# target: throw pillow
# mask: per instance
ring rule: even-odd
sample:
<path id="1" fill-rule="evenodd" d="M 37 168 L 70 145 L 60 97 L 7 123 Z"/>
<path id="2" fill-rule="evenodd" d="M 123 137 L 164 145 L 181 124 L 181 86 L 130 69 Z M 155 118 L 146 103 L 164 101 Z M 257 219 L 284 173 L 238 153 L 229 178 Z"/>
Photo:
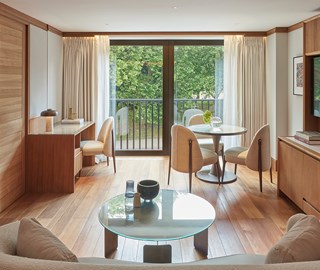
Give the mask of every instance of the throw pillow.
<path id="1" fill-rule="evenodd" d="M 275 246 L 271 248 L 266 257 L 266 263 L 279 263 L 290 262 L 307 261 L 320 260 L 320 222 L 315 216 L 305 215 L 296 221 L 278 242 Z"/>
<path id="2" fill-rule="evenodd" d="M 304 217 L 306 216 L 306 215 L 302 213 L 297 213 L 299 214 L 296 214 L 292 216 L 288 219 L 286 227 L 286 231 L 288 232 L 295 223 L 300 220 Z"/>
<path id="3" fill-rule="evenodd" d="M 78 262 L 77 257 L 55 236 L 47 229 L 42 226 L 39 222 L 34 219 L 28 218 L 23 218 L 20 222 L 20 226 L 19 228 L 16 249 L 17 247 L 17 255 L 19 256 L 37 259 L 77 262 Z"/>

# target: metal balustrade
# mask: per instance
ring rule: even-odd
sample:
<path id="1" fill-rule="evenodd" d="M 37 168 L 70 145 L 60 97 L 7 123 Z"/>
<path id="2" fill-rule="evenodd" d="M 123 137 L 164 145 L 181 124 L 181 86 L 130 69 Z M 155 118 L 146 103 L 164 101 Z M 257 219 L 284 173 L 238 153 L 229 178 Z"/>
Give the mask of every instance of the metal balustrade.
<path id="1" fill-rule="evenodd" d="M 162 150 L 163 103 L 161 99 L 116 99 L 111 106 L 115 120 L 115 128 L 116 150 Z M 196 108 L 202 110 L 202 111 L 209 110 L 218 116 L 222 118 L 223 104 L 223 100 L 219 99 L 174 99 L 174 122 L 178 124 L 182 124 L 182 118 L 183 114 L 187 109 Z"/>

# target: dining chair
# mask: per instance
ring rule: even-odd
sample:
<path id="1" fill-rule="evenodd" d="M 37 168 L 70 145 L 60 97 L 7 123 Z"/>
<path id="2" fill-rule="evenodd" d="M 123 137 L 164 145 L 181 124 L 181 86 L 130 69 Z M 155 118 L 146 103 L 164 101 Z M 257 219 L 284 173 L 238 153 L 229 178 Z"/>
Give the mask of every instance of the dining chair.
<path id="1" fill-rule="evenodd" d="M 82 153 L 83 156 L 92 156 L 102 154 L 106 156 L 107 158 L 107 164 L 109 167 L 109 157 L 113 157 L 114 172 L 116 172 L 116 164 L 114 144 L 114 131 L 113 129 L 114 121 L 113 117 L 108 117 L 104 122 L 102 126 L 98 135 L 97 140 L 93 140 L 81 141 L 80 146 Z"/>
<path id="2" fill-rule="evenodd" d="M 246 165 L 249 169 L 260 172 L 259 173 L 260 192 L 262 192 L 262 172 L 268 170 L 270 171 L 270 180 L 272 184 L 272 182 L 271 154 L 270 153 L 270 129 L 268 123 L 259 129 L 256 133 L 249 147 L 234 147 L 227 149 L 224 153 L 223 166 L 222 179 L 222 183 L 225 170 L 225 166 L 227 162 L 234 163 L 235 167 L 234 173 L 236 174 L 237 164 Z"/>
<path id="3" fill-rule="evenodd" d="M 187 126 L 189 122 L 190 117 L 191 117 L 196 114 L 203 114 L 204 112 L 202 110 L 198 109 L 186 109 L 188 110 L 184 111 L 182 118 L 182 125 Z"/>
<path id="4" fill-rule="evenodd" d="M 185 173 L 189 173 L 189 191 L 191 194 L 192 188 L 192 174 L 200 170 L 204 166 L 212 164 L 216 164 L 218 160 L 217 154 L 212 150 L 200 148 L 199 144 L 195 135 L 192 131 L 185 127 L 181 125 L 173 125 L 171 129 L 171 147 L 169 159 L 168 182 L 168 186 L 170 182 L 170 176 L 171 168 L 179 172 Z"/>
<path id="5" fill-rule="evenodd" d="M 212 149 L 213 149 L 213 141 L 212 136 L 208 135 L 196 134 L 196 136 L 200 145 L 201 148 Z M 204 124 L 203 116 L 203 112 L 202 114 L 197 114 L 190 117 L 189 121 L 187 126 L 195 125 Z M 221 155 L 223 159 L 224 151 L 224 144 L 221 142 L 219 142 L 219 148 L 218 155 Z"/>

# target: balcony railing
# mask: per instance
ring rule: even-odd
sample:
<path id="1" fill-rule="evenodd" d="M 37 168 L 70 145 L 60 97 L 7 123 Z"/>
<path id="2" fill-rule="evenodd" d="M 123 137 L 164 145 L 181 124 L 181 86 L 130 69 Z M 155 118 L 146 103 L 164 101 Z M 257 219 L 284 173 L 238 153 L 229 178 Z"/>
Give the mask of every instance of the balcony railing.
<path id="1" fill-rule="evenodd" d="M 161 99 L 119 99 L 115 101 L 113 109 L 115 120 L 116 150 L 162 150 L 163 103 Z M 202 111 L 209 110 L 222 118 L 223 104 L 223 100 L 219 99 L 174 99 L 174 122 L 178 124 L 183 124 L 183 114 L 187 109 L 196 108 L 202 110 Z"/>

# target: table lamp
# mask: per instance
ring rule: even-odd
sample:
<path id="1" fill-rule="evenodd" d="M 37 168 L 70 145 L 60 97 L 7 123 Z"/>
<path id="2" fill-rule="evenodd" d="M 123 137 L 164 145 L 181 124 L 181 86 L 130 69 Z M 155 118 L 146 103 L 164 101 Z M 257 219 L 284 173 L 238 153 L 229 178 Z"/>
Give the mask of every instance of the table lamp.
<path id="1" fill-rule="evenodd" d="M 47 109 L 47 110 L 41 112 L 41 116 L 46 118 L 46 130 L 44 131 L 48 132 L 52 132 L 53 128 L 53 120 L 54 116 L 57 116 L 58 114 L 59 113 L 55 110 L 51 109 Z"/>

